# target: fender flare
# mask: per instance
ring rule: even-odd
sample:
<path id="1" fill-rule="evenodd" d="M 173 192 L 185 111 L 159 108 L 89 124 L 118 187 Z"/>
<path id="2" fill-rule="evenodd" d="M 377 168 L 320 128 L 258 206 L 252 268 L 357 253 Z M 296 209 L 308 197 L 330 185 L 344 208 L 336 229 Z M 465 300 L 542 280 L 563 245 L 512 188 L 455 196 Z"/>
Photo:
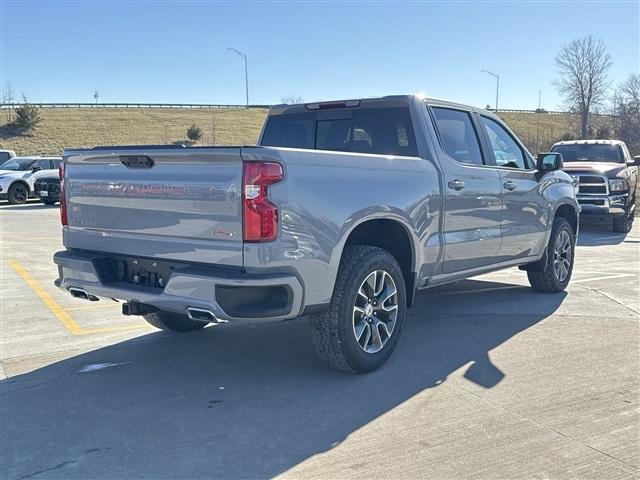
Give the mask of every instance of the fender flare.
<path id="1" fill-rule="evenodd" d="M 30 195 L 33 193 L 31 188 L 28 182 L 23 179 L 17 179 L 13 181 L 12 181 L 7 188 L 7 195 L 9 191 L 15 184 L 20 183 L 24 185 L 27 189 L 28 194 Z"/>
<path id="2" fill-rule="evenodd" d="M 410 264 L 411 268 L 410 274 L 412 278 L 411 285 L 407 285 L 407 303 L 409 307 L 413 301 L 417 285 L 418 249 L 419 240 L 415 234 L 415 230 L 405 216 L 401 215 L 399 210 L 392 207 L 386 207 L 386 210 L 377 210 L 374 212 L 369 211 L 365 215 L 362 211 L 353 213 L 343 225 L 339 235 L 339 239 L 332 251 L 330 261 L 329 277 L 332 286 L 337 276 L 338 270 L 345 245 L 350 235 L 360 226 L 369 221 L 382 220 L 386 220 L 396 222 L 404 229 L 407 234 L 411 248 L 411 260 Z M 358 220 L 353 220 L 355 216 Z"/>

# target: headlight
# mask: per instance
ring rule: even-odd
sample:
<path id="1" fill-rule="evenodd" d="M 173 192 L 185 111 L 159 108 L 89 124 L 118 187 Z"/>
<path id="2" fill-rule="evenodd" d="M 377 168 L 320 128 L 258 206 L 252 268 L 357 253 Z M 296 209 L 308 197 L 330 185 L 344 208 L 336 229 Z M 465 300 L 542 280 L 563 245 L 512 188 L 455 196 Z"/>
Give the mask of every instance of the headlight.
<path id="1" fill-rule="evenodd" d="M 628 188 L 628 184 L 626 180 L 624 179 L 610 179 L 609 182 L 610 191 L 615 192 L 626 191 Z"/>

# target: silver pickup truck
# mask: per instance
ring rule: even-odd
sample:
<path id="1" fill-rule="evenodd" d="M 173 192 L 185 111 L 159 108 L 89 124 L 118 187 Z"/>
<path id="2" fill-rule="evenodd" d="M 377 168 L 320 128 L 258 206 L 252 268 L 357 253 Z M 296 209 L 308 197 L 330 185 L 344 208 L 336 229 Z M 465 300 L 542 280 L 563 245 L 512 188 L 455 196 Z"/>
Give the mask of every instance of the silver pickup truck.
<path id="1" fill-rule="evenodd" d="M 509 267 L 521 267 L 535 290 L 554 293 L 564 290 L 571 278 L 579 211 L 571 177 L 563 172 L 560 153 L 540 154 L 536 160 L 499 118 L 486 111 L 444 101 L 405 96 L 272 107 L 256 146 L 221 147 L 131 146 L 65 150 L 62 172 L 61 218 L 65 250 L 54 254 L 60 272 L 55 284 L 74 296 L 94 301 L 100 298 L 123 300 L 124 315 L 140 315 L 157 328 L 184 332 L 200 329 L 210 322 L 284 320 L 309 315 L 312 342 L 319 356 L 331 366 L 349 372 L 366 372 L 383 365 L 396 347 L 406 312 L 418 290 Z"/>

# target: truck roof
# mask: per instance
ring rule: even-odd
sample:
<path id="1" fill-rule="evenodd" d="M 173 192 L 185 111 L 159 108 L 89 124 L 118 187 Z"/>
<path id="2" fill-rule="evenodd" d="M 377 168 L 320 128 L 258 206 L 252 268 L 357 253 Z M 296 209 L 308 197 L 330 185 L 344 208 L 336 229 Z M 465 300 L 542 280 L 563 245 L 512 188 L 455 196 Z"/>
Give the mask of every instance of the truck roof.
<path id="1" fill-rule="evenodd" d="M 494 115 L 494 113 L 475 107 L 439 98 L 412 94 L 406 94 L 404 95 L 393 95 L 378 97 L 362 98 L 343 100 L 335 100 L 316 102 L 309 102 L 293 104 L 281 104 L 272 106 L 269 113 L 271 115 L 277 115 L 285 113 L 300 113 L 305 111 L 335 108 L 342 108 L 366 106 L 372 107 L 407 106 L 416 101 L 425 101 L 486 113 L 490 115 Z"/>
<path id="2" fill-rule="evenodd" d="M 621 140 L 601 139 L 590 139 L 588 140 L 573 140 L 556 142 L 553 146 L 560 145 L 580 145 L 578 144 L 587 145 L 593 145 L 597 144 L 610 145 L 620 145 L 625 143 Z"/>

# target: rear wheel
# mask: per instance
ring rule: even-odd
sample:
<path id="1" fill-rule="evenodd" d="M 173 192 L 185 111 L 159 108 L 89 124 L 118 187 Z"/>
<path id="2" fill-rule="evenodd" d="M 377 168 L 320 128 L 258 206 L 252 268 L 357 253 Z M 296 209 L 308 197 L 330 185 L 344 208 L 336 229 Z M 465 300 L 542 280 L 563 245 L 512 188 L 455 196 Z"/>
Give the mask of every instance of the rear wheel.
<path id="1" fill-rule="evenodd" d="M 573 231 L 568 221 L 561 217 L 556 217 L 554 220 L 546 254 L 546 259 L 543 271 L 527 271 L 528 279 L 532 287 L 538 291 L 548 293 L 557 293 L 563 291 L 569 283 L 571 277 L 574 260 L 575 238 Z"/>
<path id="2" fill-rule="evenodd" d="M 205 322 L 195 321 L 188 318 L 187 316 L 168 312 L 161 311 L 142 315 L 149 324 L 161 330 L 169 330 L 179 332 L 188 332 L 198 330 L 203 328 L 208 324 Z"/>
<path id="3" fill-rule="evenodd" d="M 29 191 L 25 184 L 19 183 L 15 183 L 10 186 L 7 195 L 7 199 L 10 204 L 24 204 L 27 200 L 29 195 Z"/>
<path id="4" fill-rule="evenodd" d="M 406 296 L 404 280 L 400 267 L 394 257 L 387 251 L 377 247 L 361 245 L 353 245 L 345 248 L 329 309 L 325 312 L 312 317 L 310 323 L 312 343 L 319 357 L 330 366 L 339 370 L 355 373 L 363 373 L 374 370 L 384 364 L 394 351 L 400 335 L 406 308 Z"/>

